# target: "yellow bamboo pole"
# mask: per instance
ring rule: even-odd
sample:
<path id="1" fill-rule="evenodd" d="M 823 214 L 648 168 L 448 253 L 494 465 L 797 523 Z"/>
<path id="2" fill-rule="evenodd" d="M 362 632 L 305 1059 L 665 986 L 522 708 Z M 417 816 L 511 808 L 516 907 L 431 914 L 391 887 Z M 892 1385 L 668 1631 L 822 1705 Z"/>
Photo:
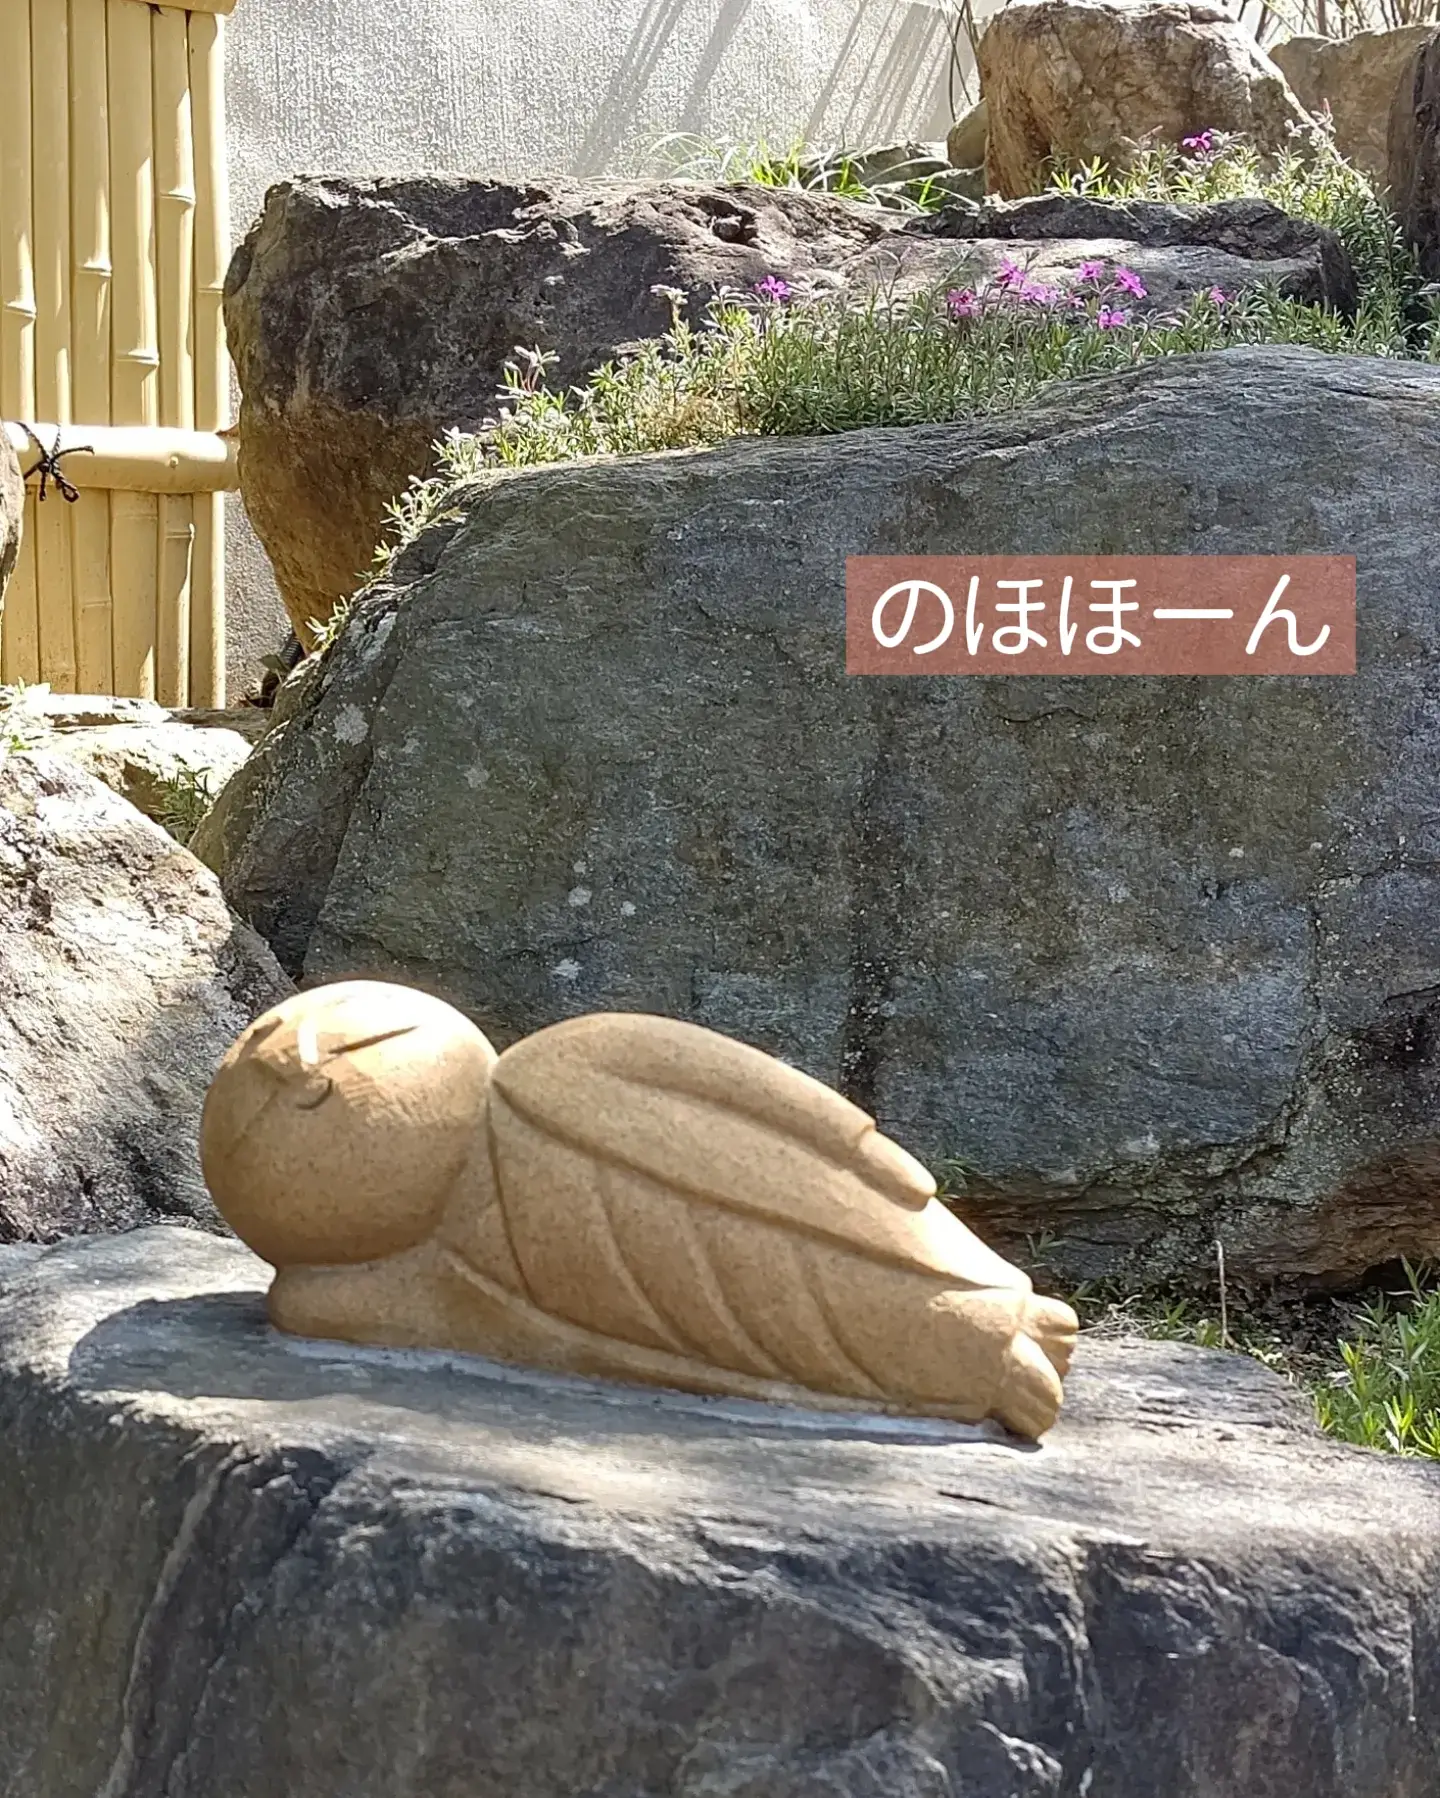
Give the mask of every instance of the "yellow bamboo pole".
<path id="1" fill-rule="evenodd" d="M 0 407 L 11 417 L 33 418 L 35 305 L 31 235 L 32 189 L 30 13 L 23 2 L 0 7 L 0 307 Z"/>
<path id="2" fill-rule="evenodd" d="M 105 0 L 70 0 L 71 169 L 73 409 L 82 426 L 108 426 L 111 418 L 111 280 L 109 126 Z M 114 691 L 109 506 L 104 496 L 86 493 L 71 512 L 79 689 L 90 694 Z M 85 458 L 73 458 L 67 466 L 67 477 L 74 479 L 75 462 Z M 74 433 L 74 441 L 90 441 L 84 433 Z"/>
<path id="3" fill-rule="evenodd" d="M 159 570 L 156 690 L 159 702 L 170 707 L 189 704 L 190 606 L 191 567 L 195 536 L 191 495 L 166 495 L 159 500 Z"/>
<path id="4" fill-rule="evenodd" d="M 216 708 L 225 706 L 225 641 L 223 604 L 225 561 L 225 501 L 223 492 L 197 493 L 192 500 L 195 532 L 192 560 L 190 638 L 190 689 L 192 706 Z"/>
<path id="5" fill-rule="evenodd" d="M 117 425 L 158 426 L 160 396 L 155 225 L 151 10 L 133 0 L 108 0 L 107 10 L 113 276 L 112 281 L 112 418 Z M 111 561 L 115 690 L 125 696 L 155 698 L 156 632 L 160 513 L 154 496 L 116 492 L 111 497 Z"/>
<path id="6" fill-rule="evenodd" d="M 186 16 L 183 11 L 161 7 L 152 16 L 154 86 L 155 182 L 160 364 L 160 424 L 188 430 L 195 426 L 195 377 L 193 323 L 196 180 Z"/>
<path id="7" fill-rule="evenodd" d="M 65 425 L 72 419 L 71 309 L 70 72 L 68 6 L 53 0 L 31 0 L 32 110 L 32 164 L 36 316 L 36 413 Z M 41 678 L 57 692 L 75 692 L 77 671 L 76 616 L 70 520 L 65 503 L 55 495 L 37 508 L 36 559 Z"/>
<path id="8" fill-rule="evenodd" d="M 193 328 L 196 185 L 186 15 L 175 8 L 157 8 L 152 16 L 161 424 L 169 428 L 193 429 L 195 413 L 195 377 Z M 189 703 L 191 556 L 194 540 L 193 511 L 189 495 L 172 495 L 159 502 L 158 691 L 160 702 L 177 707 Z"/>
<path id="9" fill-rule="evenodd" d="M 35 303 L 32 236 L 32 125 L 30 9 L 25 0 L 8 0 L 0 6 L 0 415 L 31 421 L 35 415 Z M 22 552 L 8 588 L 0 644 L 0 680 L 33 682 L 39 678 L 39 628 L 34 556 L 34 503 L 27 501 Z"/>
<path id="10" fill-rule="evenodd" d="M 234 491 L 238 486 L 236 440 L 216 433 L 190 432 L 154 427 L 76 425 L 59 432 L 67 481 L 80 490 L 117 489 L 154 494 Z M 17 454 L 35 461 L 34 449 L 21 426 L 9 424 L 4 431 Z M 33 428 L 47 447 L 55 444 L 58 426 L 50 420 Z M 88 453 L 69 455 L 83 448 Z"/>
<path id="11" fill-rule="evenodd" d="M 227 15 L 234 11 L 236 0 L 187 0 L 187 10 L 193 14 L 218 15 Z M 138 0 L 142 4 L 152 4 L 155 0 Z"/>
<path id="12" fill-rule="evenodd" d="M 157 503 L 154 495 L 117 489 L 110 494 L 111 554 L 116 603 L 114 641 L 115 690 L 120 696 L 155 698 L 157 649 L 154 623 L 158 580 Z M 144 587 L 132 575 L 136 568 L 144 571 Z"/>
<path id="13" fill-rule="evenodd" d="M 229 369 L 223 321 L 223 285 L 230 252 L 229 197 L 224 114 L 224 24 L 219 16 L 192 10 L 189 21 L 190 86 L 192 95 L 196 200 L 195 267 L 195 423 L 201 431 L 218 431 L 229 417 Z M 224 541 L 225 501 L 219 492 L 194 499 L 195 540 L 191 592 L 191 705 L 221 707 L 225 699 Z"/>

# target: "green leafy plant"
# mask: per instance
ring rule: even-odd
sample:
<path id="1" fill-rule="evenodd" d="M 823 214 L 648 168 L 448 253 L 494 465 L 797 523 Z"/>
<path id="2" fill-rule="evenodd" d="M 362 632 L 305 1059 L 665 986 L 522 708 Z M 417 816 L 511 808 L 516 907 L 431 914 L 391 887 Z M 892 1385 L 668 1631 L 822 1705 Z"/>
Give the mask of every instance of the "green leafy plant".
<path id="1" fill-rule="evenodd" d="M 182 767 L 160 783 L 156 820 L 179 844 L 188 845 L 200 823 L 214 802 L 209 773 Z"/>
<path id="2" fill-rule="evenodd" d="M 1341 1363 L 1316 1389 L 1317 1416 L 1327 1432 L 1343 1440 L 1404 1455 L 1440 1459 L 1440 1291 L 1407 1262 L 1404 1267 L 1408 1290 L 1397 1297 L 1381 1295 L 1361 1310 L 1354 1335 L 1337 1345 Z"/>
<path id="3" fill-rule="evenodd" d="M 671 176 L 717 183 L 746 182 L 777 189 L 830 193 L 856 202 L 914 214 L 934 212 L 951 198 L 942 180 L 928 175 L 909 180 L 865 181 L 864 166 L 855 153 L 842 148 L 816 149 L 798 140 L 778 150 L 763 139 L 751 141 L 715 141 L 689 134 L 675 134 L 658 141 L 651 155 Z"/>

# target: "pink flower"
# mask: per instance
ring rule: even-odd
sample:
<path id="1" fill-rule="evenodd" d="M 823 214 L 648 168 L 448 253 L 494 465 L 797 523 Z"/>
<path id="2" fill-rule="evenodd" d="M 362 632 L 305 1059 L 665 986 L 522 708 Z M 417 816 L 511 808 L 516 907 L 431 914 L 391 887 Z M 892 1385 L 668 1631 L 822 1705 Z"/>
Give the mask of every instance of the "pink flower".
<path id="1" fill-rule="evenodd" d="M 1207 155 L 1213 150 L 1214 142 L 1213 131 L 1206 129 L 1196 134 L 1185 137 L 1182 141 L 1183 147 L 1198 155 Z"/>
<path id="2" fill-rule="evenodd" d="M 1207 295 L 1217 307 L 1221 307 L 1229 303 L 1231 296 L 1227 295 L 1219 286 L 1210 288 Z"/>
<path id="3" fill-rule="evenodd" d="M 1114 276 L 1114 285 L 1136 298 L 1146 298 L 1147 289 L 1139 277 L 1131 270 L 1125 267 L 1117 267 Z"/>
<path id="4" fill-rule="evenodd" d="M 995 277 L 996 284 L 1006 288 L 1015 288 L 1023 286 L 1027 279 L 1026 273 L 1012 257 L 1007 256 L 1002 259 Z"/>
<path id="5" fill-rule="evenodd" d="M 1076 278 L 1081 283 L 1093 283 L 1101 280 L 1104 273 L 1104 263 L 1098 260 L 1085 260 L 1078 268 Z"/>
<path id="6" fill-rule="evenodd" d="M 947 309 L 951 317 L 957 320 L 977 318 L 981 311 L 981 302 L 972 289 L 952 290 L 946 294 L 945 301 Z"/>
<path id="7" fill-rule="evenodd" d="M 1101 329 L 1113 329 L 1128 324 L 1130 319 L 1129 311 L 1124 309 L 1118 309 L 1102 306 L 1099 310 L 1096 320 L 1097 326 Z"/>
<path id="8" fill-rule="evenodd" d="M 789 283 L 773 275 L 769 275 L 754 284 L 753 291 L 760 299 L 782 303 L 788 301 L 792 296 L 792 289 Z"/>
<path id="9" fill-rule="evenodd" d="M 1058 296 L 1058 289 L 1026 278 L 1018 290 L 1020 299 L 1036 305 L 1048 306 L 1054 304 Z"/>

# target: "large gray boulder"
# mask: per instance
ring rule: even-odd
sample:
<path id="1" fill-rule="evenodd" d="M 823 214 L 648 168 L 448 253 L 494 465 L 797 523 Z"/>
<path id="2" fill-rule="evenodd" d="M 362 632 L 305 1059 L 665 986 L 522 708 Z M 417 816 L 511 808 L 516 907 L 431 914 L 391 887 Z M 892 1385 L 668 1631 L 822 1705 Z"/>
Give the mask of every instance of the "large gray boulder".
<path id="1" fill-rule="evenodd" d="M 747 288 L 766 275 L 904 290 L 955 278 L 977 285 L 1009 254 L 1033 266 L 1037 278 L 1066 284 L 1081 263 L 1098 257 L 1131 260 L 1152 290 L 1151 306 L 1169 306 L 1216 285 L 1230 290 L 1274 279 L 1297 298 L 1353 305 L 1353 279 L 1336 239 L 1256 201 L 1194 208 L 1076 206 L 1072 221 L 1041 207 L 1030 243 L 1012 217 L 987 241 L 963 204 L 921 221 L 823 194 L 736 184 L 551 180 L 523 183 L 455 178 L 361 180 L 326 176 L 277 184 L 227 274 L 226 325 L 241 388 L 239 473 L 247 512 L 271 560 L 292 624 L 304 645 L 357 586 L 385 529 L 385 506 L 434 464 L 434 445 L 451 429 L 477 431 L 496 413 L 505 364 L 521 346 L 555 354 L 550 381 L 566 387 L 668 327 L 671 307 L 656 285 L 686 290 L 693 320 L 722 287 Z"/>
<path id="2" fill-rule="evenodd" d="M 1440 1254 L 1440 885 L 1433 797 L 1440 784 L 1440 614 L 1431 602 L 1440 466 L 1440 369 L 1295 349 L 1249 348 L 1182 358 L 1059 389 L 1023 412 L 978 423 L 778 441 L 488 478 L 460 497 L 461 521 L 432 529 L 360 606 L 333 654 L 293 677 L 266 736 L 196 838 L 231 900 L 298 978 L 393 974 L 439 990 L 504 1044 L 556 1019 L 603 1007 L 669 1013 L 743 1037 L 840 1087 L 914 1153 L 964 1168 L 966 1213 L 1017 1254 L 1038 1234 L 1066 1276 L 1171 1277 L 1212 1263 L 1218 1236 L 1234 1269 L 1261 1276 L 1350 1277 L 1393 1258 Z M 844 670 L 844 560 L 853 554 L 1343 554 L 1359 561 L 1359 674 L 1342 678 L 850 678 Z"/>
<path id="3" fill-rule="evenodd" d="M 174 1218 L 223 1229 L 203 1186 L 198 1161 L 199 1110 L 211 1075 L 231 1041 L 257 1014 L 293 990 L 262 941 L 228 912 L 214 876 L 163 831 L 94 778 L 57 756 L 25 753 L 0 759 L 0 1242 L 124 1228 Z"/>
<path id="4" fill-rule="evenodd" d="M 2 614 L 5 590 L 18 557 L 23 527 L 24 501 L 24 484 L 18 459 L 2 426 L 0 426 L 0 614 Z"/>
<path id="5" fill-rule="evenodd" d="M 519 347 L 555 351 L 554 381 L 573 384 L 630 344 L 662 335 L 670 320 L 669 303 L 651 290 L 659 283 L 695 291 L 697 312 L 722 285 L 747 286 L 771 273 L 793 277 L 843 265 L 897 234 L 900 215 L 820 194 L 670 182 L 515 182 L 456 178 L 366 180 L 326 177 L 281 183 L 269 191 L 263 213 L 235 254 L 226 281 L 225 316 L 241 392 L 239 470 L 246 511 L 274 566 L 282 597 L 301 641 L 353 591 L 382 535 L 386 504 L 433 463 L 433 445 L 450 428 L 477 429 L 496 412 L 505 364 Z"/>
<path id="6" fill-rule="evenodd" d="M 577 1798 L 1433 1798 L 1440 1735 L 1440 1470 L 1324 1442 L 1299 1396 L 1253 1361 L 1169 1344 L 1082 1342 L 1061 1422 L 1037 1452 L 986 1428 L 849 1419 L 549 1379 L 468 1357 L 388 1354 L 281 1338 L 263 1320 L 266 1268 L 237 1243 L 167 1229 L 0 1255 L 0 1694 L 0 1789 L 33 1798 Z"/>

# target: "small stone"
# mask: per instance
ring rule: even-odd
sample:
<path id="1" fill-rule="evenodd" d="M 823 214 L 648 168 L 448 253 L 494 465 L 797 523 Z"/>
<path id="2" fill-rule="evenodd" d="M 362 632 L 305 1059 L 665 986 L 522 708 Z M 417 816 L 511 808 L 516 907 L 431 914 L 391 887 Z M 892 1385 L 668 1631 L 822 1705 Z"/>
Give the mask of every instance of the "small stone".
<path id="1" fill-rule="evenodd" d="M 952 166 L 962 170 L 983 169 L 986 154 L 987 108 L 986 100 L 982 98 L 953 125 L 947 137 L 947 156 Z"/>

